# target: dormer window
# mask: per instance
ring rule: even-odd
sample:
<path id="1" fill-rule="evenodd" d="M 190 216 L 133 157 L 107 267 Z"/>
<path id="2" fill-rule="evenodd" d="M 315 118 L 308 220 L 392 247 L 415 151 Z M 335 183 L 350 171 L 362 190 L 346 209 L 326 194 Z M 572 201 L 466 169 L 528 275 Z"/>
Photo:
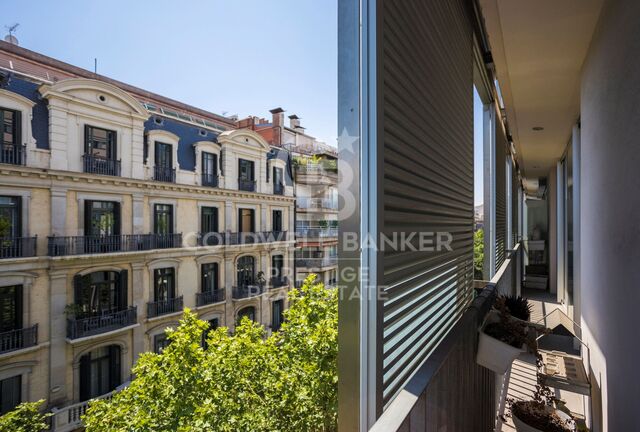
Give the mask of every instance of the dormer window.
<path id="1" fill-rule="evenodd" d="M 173 150 L 172 145 L 155 141 L 155 165 L 154 180 L 175 183 L 175 170 L 173 166 Z"/>
<path id="2" fill-rule="evenodd" d="M 254 167 L 254 163 L 255 162 L 243 159 L 239 159 L 239 177 L 238 182 L 239 190 L 254 192 L 256 191 L 256 187 Z"/>
<path id="3" fill-rule="evenodd" d="M 283 177 L 283 169 L 278 167 L 273 167 L 273 180 L 274 194 L 279 195 L 284 195 L 285 187 Z"/>
<path id="4" fill-rule="evenodd" d="M 24 147 L 21 143 L 21 112 L 12 110 L 5 109 L 0 107 L 0 130 L 1 134 L 0 141 L 0 163 L 19 165 L 24 165 L 25 161 L 25 152 Z"/>
<path id="5" fill-rule="evenodd" d="M 84 172 L 105 175 L 120 176 L 120 162 L 117 158 L 117 135 L 116 131 L 109 130 L 88 125 L 85 125 L 85 153 L 83 157 L 83 164 Z"/>
<path id="6" fill-rule="evenodd" d="M 213 153 L 206 152 L 202 152 L 202 166 L 201 170 L 202 178 L 202 185 L 205 186 L 218 187 L 217 159 L 217 155 Z"/>

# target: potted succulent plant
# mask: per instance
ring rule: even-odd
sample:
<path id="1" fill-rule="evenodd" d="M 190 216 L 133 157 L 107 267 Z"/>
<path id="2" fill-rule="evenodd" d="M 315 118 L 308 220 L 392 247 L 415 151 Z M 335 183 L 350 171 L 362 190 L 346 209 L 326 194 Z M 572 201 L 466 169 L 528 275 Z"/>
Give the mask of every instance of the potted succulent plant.
<path id="1" fill-rule="evenodd" d="M 524 321 L 529 321 L 531 316 L 532 309 L 532 305 L 528 301 L 528 299 L 520 296 L 501 296 L 498 301 L 503 301 L 506 308 L 508 312 L 511 316 Z"/>
<path id="2" fill-rule="evenodd" d="M 537 350 L 537 345 L 536 341 L 537 331 L 525 321 L 513 318 L 506 305 L 506 298 L 502 296 L 495 301 L 494 309 L 488 315 L 479 333 L 479 341 L 476 362 L 481 365 L 499 374 L 505 374 L 513 361 L 521 354 L 528 350 L 534 354 Z"/>
<path id="3" fill-rule="evenodd" d="M 544 385 L 538 384 L 532 400 L 520 401 L 508 400 L 508 411 L 507 416 L 512 417 L 515 427 L 518 432 L 572 432 L 576 431 L 576 422 L 567 410 L 562 410 L 558 408 L 560 402 L 554 395 L 550 388 Z"/>

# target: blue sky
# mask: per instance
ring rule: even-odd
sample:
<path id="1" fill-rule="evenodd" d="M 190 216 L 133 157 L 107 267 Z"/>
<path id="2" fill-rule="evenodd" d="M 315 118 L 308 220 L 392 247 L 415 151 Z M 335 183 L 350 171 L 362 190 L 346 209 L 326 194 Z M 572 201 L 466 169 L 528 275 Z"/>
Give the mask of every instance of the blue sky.
<path id="1" fill-rule="evenodd" d="M 97 56 L 99 73 L 216 113 L 269 116 L 268 109 L 281 106 L 290 114 L 298 114 L 309 133 L 331 144 L 336 144 L 337 114 L 337 0 L 280 0 L 136 1 L 132 0 L 86 1 L 3 0 L 1 25 L 20 23 L 17 34 L 21 46 L 81 67 L 92 70 Z M 474 129 L 475 205 L 482 203 L 482 127 Z M 478 95 L 474 94 L 474 123 L 482 125 L 482 108 Z"/>
<path id="2" fill-rule="evenodd" d="M 246 0 L 170 1 L 166 0 L 52 1 L 3 0 L 1 26 L 20 22 L 17 34 L 21 46 L 78 66 L 93 70 L 94 58 L 98 58 L 99 73 L 216 113 L 269 116 L 268 109 L 281 106 L 290 114 L 298 114 L 310 134 L 335 145 L 337 122 L 337 0 Z"/>

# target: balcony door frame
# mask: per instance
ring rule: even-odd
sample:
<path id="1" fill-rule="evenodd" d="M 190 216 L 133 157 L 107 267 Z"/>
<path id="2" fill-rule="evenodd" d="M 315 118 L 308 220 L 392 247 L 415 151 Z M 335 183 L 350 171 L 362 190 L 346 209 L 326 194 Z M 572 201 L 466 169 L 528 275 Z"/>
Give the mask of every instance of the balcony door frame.
<path id="1" fill-rule="evenodd" d="M 118 148 L 117 131 L 93 125 L 85 124 L 84 127 L 84 154 L 90 156 L 106 160 L 114 161 L 118 160 Z M 93 153 L 94 148 L 91 142 L 96 141 L 89 138 L 93 137 L 93 130 L 106 132 L 106 157 L 100 156 Z"/>
<path id="2" fill-rule="evenodd" d="M 125 345 L 112 341 L 91 347 L 78 354 L 74 363 L 74 370 L 77 370 L 76 376 L 76 384 L 75 388 L 77 397 L 75 398 L 80 402 L 86 400 L 86 385 L 85 380 L 90 371 L 91 361 L 90 357 L 91 353 L 101 349 L 108 349 L 109 363 L 115 359 L 115 364 L 109 364 L 110 372 L 114 374 L 110 379 L 109 387 L 114 387 L 105 393 L 112 391 L 122 384 L 124 375 L 126 377 L 124 355 L 127 351 Z"/>

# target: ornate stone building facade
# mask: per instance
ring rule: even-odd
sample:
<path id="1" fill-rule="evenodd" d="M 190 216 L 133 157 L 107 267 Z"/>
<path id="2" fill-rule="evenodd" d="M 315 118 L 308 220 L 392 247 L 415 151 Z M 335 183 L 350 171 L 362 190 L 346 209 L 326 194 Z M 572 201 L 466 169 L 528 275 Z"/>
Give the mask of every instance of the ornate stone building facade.
<path id="1" fill-rule="evenodd" d="M 108 394 L 129 380 L 131 368 L 140 352 L 161 350 L 167 343 L 163 330 L 177 324 L 185 306 L 215 326 L 228 326 L 232 331 L 238 319 L 245 315 L 271 329 L 279 328 L 293 277 L 295 200 L 290 158 L 284 149 L 273 147 L 257 132 L 239 128 L 236 122 L 112 80 L 0 41 L 0 246 L 0 401 L 3 412 L 22 401 L 44 399 L 56 414 L 52 421 L 57 431 L 76 428 L 86 400 Z"/>

